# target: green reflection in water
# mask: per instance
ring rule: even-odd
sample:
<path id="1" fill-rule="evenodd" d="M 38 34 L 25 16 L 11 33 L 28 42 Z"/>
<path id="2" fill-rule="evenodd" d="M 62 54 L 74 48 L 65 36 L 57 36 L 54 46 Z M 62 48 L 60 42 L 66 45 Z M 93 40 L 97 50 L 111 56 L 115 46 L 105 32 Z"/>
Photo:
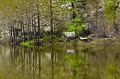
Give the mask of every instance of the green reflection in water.
<path id="1" fill-rule="evenodd" d="M 66 46 L 62 47 L 58 46 L 50 47 L 46 47 L 42 48 L 42 49 L 38 47 L 34 47 L 30 48 L 31 47 L 12 46 L 1 46 L 0 49 L 0 79 L 119 79 L 120 77 L 120 62 L 119 64 L 120 59 L 119 46 L 82 46 L 78 47 L 70 46 L 72 47 Z"/>

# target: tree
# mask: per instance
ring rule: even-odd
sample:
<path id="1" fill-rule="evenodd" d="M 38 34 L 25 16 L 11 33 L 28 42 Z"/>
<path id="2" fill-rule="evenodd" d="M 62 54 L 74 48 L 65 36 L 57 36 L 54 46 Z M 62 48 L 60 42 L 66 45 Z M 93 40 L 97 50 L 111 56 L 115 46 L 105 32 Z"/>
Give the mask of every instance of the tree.
<path id="1" fill-rule="evenodd" d="M 70 13 L 68 14 L 72 17 L 71 18 L 68 24 L 66 24 L 67 28 L 67 32 L 68 30 L 69 32 L 72 31 L 76 32 L 76 35 L 81 34 L 83 34 L 85 30 L 85 28 L 86 28 L 84 23 L 85 19 L 83 16 L 85 12 L 86 2 L 87 1 L 81 0 L 59 0 L 61 3 L 66 4 L 61 7 L 66 8 L 62 11 L 68 13 Z"/>
<path id="2" fill-rule="evenodd" d="M 107 0 L 105 7 L 105 16 L 108 21 L 112 22 L 115 29 L 115 32 L 118 32 L 119 30 L 116 25 L 116 20 L 117 16 L 116 18 L 117 14 L 117 12 L 116 14 L 119 4 L 118 0 Z"/>

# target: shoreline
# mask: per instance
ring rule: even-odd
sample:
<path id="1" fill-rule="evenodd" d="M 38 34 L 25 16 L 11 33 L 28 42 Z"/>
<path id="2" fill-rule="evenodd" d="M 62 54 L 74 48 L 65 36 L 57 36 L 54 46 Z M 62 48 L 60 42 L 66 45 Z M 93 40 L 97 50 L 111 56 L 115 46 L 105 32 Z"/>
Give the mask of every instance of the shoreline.
<path id="1" fill-rule="evenodd" d="M 53 40 L 53 45 L 54 45 L 57 46 L 55 45 L 60 46 L 69 46 L 67 45 L 72 46 L 75 44 L 79 46 L 84 46 L 84 45 L 88 46 L 86 45 L 93 46 L 104 46 L 102 45 L 107 46 L 120 45 L 120 40 L 106 39 L 102 38 L 96 39 L 97 38 L 93 39 L 90 41 L 89 40 L 86 42 L 79 40 L 76 41 L 78 42 L 74 42 L 74 38 L 73 40 L 66 41 L 62 41 L 62 42 L 58 40 Z M 30 40 L 30 43 L 29 41 L 21 42 L 20 43 L 21 46 L 32 47 L 36 46 L 33 41 L 34 40 Z M 43 45 L 40 45 L 40 47 L 49 46 L 50 44 L 51 43 L 47 43 Z"/>

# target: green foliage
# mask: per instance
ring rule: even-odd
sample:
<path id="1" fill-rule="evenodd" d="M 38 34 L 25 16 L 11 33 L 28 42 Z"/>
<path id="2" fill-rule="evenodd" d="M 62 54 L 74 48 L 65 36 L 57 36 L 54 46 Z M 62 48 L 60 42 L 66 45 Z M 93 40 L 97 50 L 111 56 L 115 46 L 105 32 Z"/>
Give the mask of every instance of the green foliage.
<path id="1" fill-rule="evenodd" d="M 20 45 L 28 47 L 33 47 L 33 45 L 34 41 L 32 40 L 29 41 L 21 42 Z"/>
<path id="2" fill-rule="evenodd" d="M 115 9 L 116 5 L 116 1 L 118 0 L 107 0 L 105 8 L 105 15 L 106 17 L 109 21 L 113 21 L 116 17 L 116 13 L 115 15 L 116 11 Z"/>
<path id="3" fill-rule="evenodd" d="M 85 32 L 87 30 L 81 18 L 76 18 L 72 20 L 71 24 L 67 26 L 67 31 L 69 32 L 73 32 L 73 31 L 77 34 L 81 34 Z"/>
<path id="4" fill-rule="evenodd" d="M 13 18 L 13 17 L 22 15 L 23 14 L 37 13 L 38 10 L 43 12 L 40 13 L 42 14 L 44 13 L 45 15 L 45 11 L 47 13 L 46 11 L 50 10 L 49 9 L 49 5 L 50 7 L 49 2 L 48 0 L 1 0 L 0 3 L 0 12 L 3 13 L 3 16 L 8 16 Z"/>

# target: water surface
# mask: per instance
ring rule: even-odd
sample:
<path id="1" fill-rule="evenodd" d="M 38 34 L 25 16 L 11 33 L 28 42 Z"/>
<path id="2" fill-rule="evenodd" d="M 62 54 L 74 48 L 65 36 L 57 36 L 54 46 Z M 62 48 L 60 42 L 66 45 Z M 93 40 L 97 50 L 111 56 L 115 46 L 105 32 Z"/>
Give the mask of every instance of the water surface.
<path id="1" fill-rule="evenodd" d="M 75 46 L 77 47 L 71 46 L 63 46 L 45 47 L 40 48 L 38 47 L 33 47 L 13 46 L 7 45 L 5 46 L 0 46 L 0 79 L 120 79 L 120 55 L 119 51 L 120 51 L 119 46 Z"/>

